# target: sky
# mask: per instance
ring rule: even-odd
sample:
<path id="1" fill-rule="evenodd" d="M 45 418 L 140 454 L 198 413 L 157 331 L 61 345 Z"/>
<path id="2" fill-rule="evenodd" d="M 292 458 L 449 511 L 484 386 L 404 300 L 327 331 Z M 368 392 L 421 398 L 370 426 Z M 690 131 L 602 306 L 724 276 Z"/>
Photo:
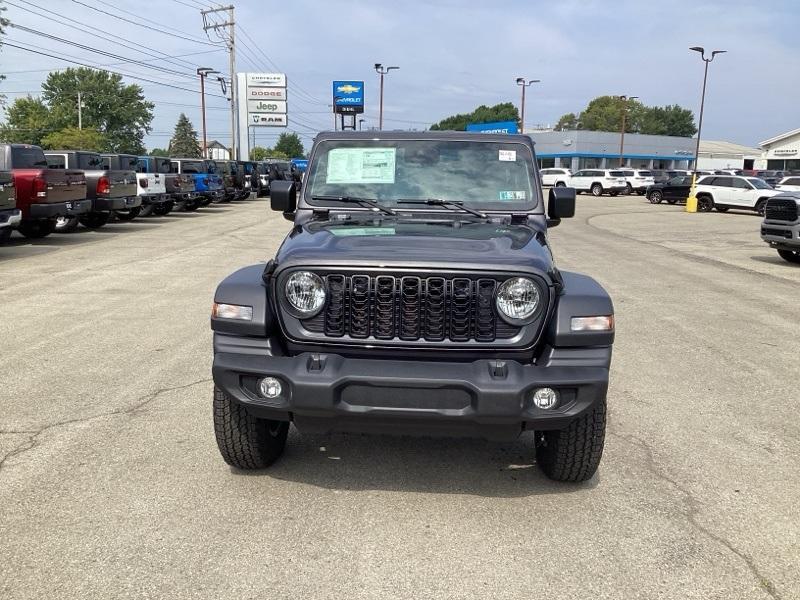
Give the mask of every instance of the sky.
<path id="1" fill-rule="evenodd" d="M 800 35 L 800 3 L 795 0 L 642 2 L 638 1 L 525 0 L 488 2 L 444 0 L 354 0 L 333 2 L 322 0 L 235 0 L 238 72 L 283 72 L 288 76 L 289 130 L 299 134 L 308 148 L 316 131 L 332 128 L 331 83 L 334 79 L 365 80 L 365 127 L 377 125 L 379 79 L 373 68 L 375 62 L 401 67 L 385 77 L 384 129 L 423 129 L 452 114 L 472 111 L 476 106 L 521 101 L 516 77 L 542 80 L 527 89 L 526 126 L 554 124 L 563 113 L 580 111 L 595 96 L 624 94 L 638 97 L 647 105 L 678 104 L 699 113 L 704 64 L 689 46 L 728 50 L 710 65 L 702 138 L 751 145 L 800 126 Z M 212 5 L 202 0 L 5 0 L 5 17 L 14 23 L 84 45 L 83 49 L 9 26 L 0 55 L 0 72 L 8 77 L 0 86 L 9 101 L 27 93 L 36 94 L 49 71 L 74 66 L 60 57 L 124 73 L 126 82 L 141 84 L 147 98 L 156 104 L 151 132 L 145 139 L 147 147 L 166 147 L 180 112 L 185 112 L 199 132 L 200 124 L 198 65 L 228 72 L 228 53 L 212 32 L 207 38 L 199 9 Z M 218 86 L 211 84 L 207 101 L 208 137 L 230 145 L 230 112 Z M 271 146 L 283 129 L 257 128 L 256 144 Z M 11 47 L 10 43 L 52 55 L 46 56 Z M 122 60 L 99 54 L 98 50 L 121 56 Z M 146 61 L 135 65 L 123 59 Z"/>

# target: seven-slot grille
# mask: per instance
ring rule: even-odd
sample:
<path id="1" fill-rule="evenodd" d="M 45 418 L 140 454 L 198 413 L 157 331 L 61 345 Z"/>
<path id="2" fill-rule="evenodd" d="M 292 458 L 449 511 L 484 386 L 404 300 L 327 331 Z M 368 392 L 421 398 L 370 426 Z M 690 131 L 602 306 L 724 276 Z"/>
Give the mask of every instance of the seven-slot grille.
<path id="1" fill-rule="evenodd" d="M 328 295 L 326 306 L 318 316 L 303 321 L 303 326 L 309 331 L 334 338 L 348 336 L 355 339 L 366 339 L 441 342 L 446 340 L 454 342 L 492 342 L 498 339 L 509 339 L 519 333 L 519 328 L 507 324 L 496 316 L 494 308 L 495 291 L 502 281 L 491 278 L 401 276 L 354 274 L 329 274 L 324 276 Z"/>
<path id="2" fill-rule="evenodd" d="M 765 219 L 792 222 L 798 219 L 798 206 L 796 201 L 791 198 L 773 198 L 768 200 L 765 213 Z"/>

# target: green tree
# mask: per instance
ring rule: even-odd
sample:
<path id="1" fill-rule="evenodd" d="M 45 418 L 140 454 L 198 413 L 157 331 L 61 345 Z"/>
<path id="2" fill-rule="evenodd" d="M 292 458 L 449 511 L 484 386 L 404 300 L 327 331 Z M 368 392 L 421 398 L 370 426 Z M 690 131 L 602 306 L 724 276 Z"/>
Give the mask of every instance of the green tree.
<path id="1" fill-rule="evenodd" d="M 692 111 L 675 105 L 661 107 L 655 106 L 649 107 L 636 100 L 628 100 L 625 128 L 625 132 L 690 137 L 697 132 Z M 571 128 L 580 122 L 580 128 L 595 131 L 620 131 L 622 124 L 622 115 L 625 108 L 625 101 L 616 96 L 601 96 L 593 99 L 577 117 L 574 113 L 568 113 L 562 116 L 556 125 L 556 129 Z"/>
<path id="2" fill-rule="evenodd" d="M 152 148 L 154 149 L 150 150 L 148 154 L 151 156 L 162 156 L 166 157 L 171 155 L 167 149 L 157 148 Z"/>
<path id="3" fill-rule="evenodd" d="M 697 129 L 694 123 L 694 117 L 691 110 L 683 108 L 676 104 L 662 107 L 651 107 L 647 108 L 643 116 L 641 126 L 640 133 L 690 137 L 697 133 Z"/>
<path id="4" fill-rule="evenodd" d="M 170 141 L 168 155 L 171 156 L 193 158 L 200 158 L 202 154 L 202 150 L 198 141 L 197 134 L 189 120 L 184 113 L 181 113 L 175 128 L 173 136 Z"/>
<path id="5" fill-rule="evenodd" d="M 97 130 L 104 135 L 105 145 L 101 150 L 123 153 L 143 154 L 145 150 L 143 143 L 144 135 L 151 131 L 154 104 L 145 100 L 141 86 L 123 84 L 121 75 L 80 67 L 50 73 L 42 86 L 42 97 L 49 107 L 52 125 L 58 130 L 76 126 L 78 122 L 77 96 L 80 91 L 84 106 L 82 113 L 83 127 Z"/>
<path id="6" fill-rule="evenodd" d="M 268 153 L 271 152 L 269 148 L 258 146 L 254 146 L 250 151 L 250 160 L 255 161 L 261 161 L 268 157 Z"/>
<path id="7" fill-rule="evenodd" d="M 304 149 L 301 141 L 299 137 L 296 133 L 282 133 L 279 137 L 273 151 L 284 155 L 288 158 L 300 157 L 304 156 Z"/>
<path id="8" fill-rule="evenodd" d="M 0 140 L 10 143 L 21 143 L 37 145 L 41 145 L 43 137 L 52 130 L 48 108 L 41 99 L 28 96 L 16 99 L 6 110 L 6 123 L 0 125 Z"/>
<path id="9" fill-rule="evenodd" d="M 556 124 L 554 129 L 557 131 L 577 129 L 579 123 L 577 115 L 573 113 L 568 113 L 561 116 L 559 120 Z"/>
<path id="10" fill-rule="evenodd" d="M 622 123 L 622 115 L 626 102 L 615 96 L 601 96 L 592 100 L 581 113 L 579 119 L 582 125 L 582 129 L 586 129 L 594 131 L 620 131 Z M 639 131 L 644 107 L 638 100 L 627 100 L 626 132 L 634 133 Z"/>
<path id="11" fill-rule="evenodd" d="M 512 103 L 508 102 L 495 105 L 490 107 L 485 105 L 478 106 L 472 113 L 459 114 L 448 117 L 435 124 L 430 127 L 431 130 L 455 130 L 462 131 L 466 129 L 466 125 L 470 123 L 481 123 L 503 121 L 516 121 L 519 127 L 519 114 L 516 106 Z"/>
<path id="12" fill-rule="evenodd" d="M 84 150 L 98 151 L 108 145 L 104 135 L 99 131 L 91 129 L 79 129 L 76 127 L 69 127 L 58 131 L 49 133 L 42 140 L 42 146 L 47 149 Z"/>

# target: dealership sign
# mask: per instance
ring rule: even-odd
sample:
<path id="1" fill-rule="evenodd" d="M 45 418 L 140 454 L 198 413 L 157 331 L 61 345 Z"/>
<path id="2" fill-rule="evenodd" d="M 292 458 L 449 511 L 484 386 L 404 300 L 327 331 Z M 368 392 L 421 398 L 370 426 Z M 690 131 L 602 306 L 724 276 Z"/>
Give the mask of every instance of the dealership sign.
<path id="1" fill-rule="evenodd" d="M 332 89 L 332 93 L 334 112 L 339 113 L 364 113 L 364 81 L 333 81 Z"/>
<path id="2" fill-rule="evenodd" d="M 475 123 L 467 124 L 466 131 L 471 131 L 485 133 L 514 134 L 518 133 L 518 127 L 516 121 L 505 121 L 501 122 Z"/>
<path id="3" fill-rule="evenodd" d="M 245 77 L 246 85 L 244 96 L 246 100 L 247 125 L 263 127 L 288 127 L 288 114 L 286 76 L 281 73 L 247 73 Z"/>

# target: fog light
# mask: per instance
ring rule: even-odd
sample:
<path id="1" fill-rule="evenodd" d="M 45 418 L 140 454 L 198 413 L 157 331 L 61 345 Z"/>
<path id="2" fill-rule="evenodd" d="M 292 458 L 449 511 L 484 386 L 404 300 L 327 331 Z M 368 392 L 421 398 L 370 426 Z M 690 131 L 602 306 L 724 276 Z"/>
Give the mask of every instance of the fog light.
<path id="1" fill-rule="evenodd" d="M 533 395 L 533 401 L 536 407 L 543 409 L 549 409 L 554 407 L 558 401 L 558 393 L 554 390 L 550 388 L 538 388 Z"/>
<path id="2" fill-rule="evenodd" d="M 282 389 L 281 383 L 277 378 L 271 377 L 267 377 L 260 380 L 259 385 L 260 392 L 264 397 L 272 399 L 280 396 Z"/>

